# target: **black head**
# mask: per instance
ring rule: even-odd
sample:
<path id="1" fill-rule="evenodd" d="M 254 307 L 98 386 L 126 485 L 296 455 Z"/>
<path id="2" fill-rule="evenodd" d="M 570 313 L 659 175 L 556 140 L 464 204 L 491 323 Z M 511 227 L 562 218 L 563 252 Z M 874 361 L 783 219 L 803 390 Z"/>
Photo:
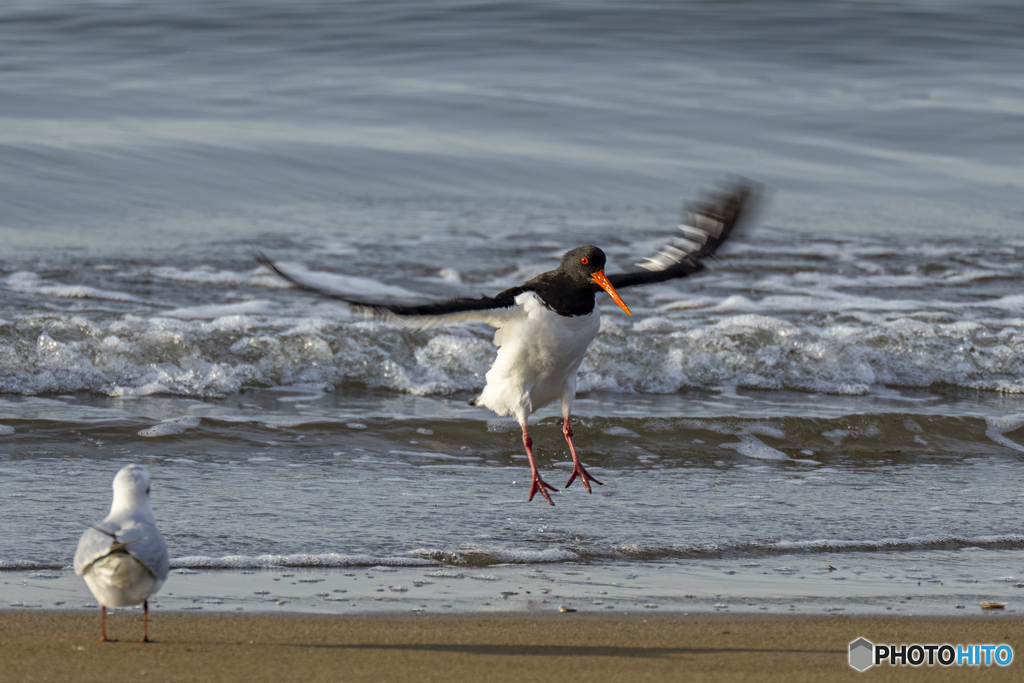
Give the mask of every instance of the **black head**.
<path id="1" fill-rule="evenodd" d="M 600 248 L 588 245 L 571 250 L 564 255 L 560 266 L 560 270 L 581 286 L 590 288 L 594 285 L 593 274 L 603 271 L 606 263 L 606 256 Z"/>
<path id="2" fill-rule="evenodd" d="M 593 312 L 595 304 L 595 293 L 602 289 L 606 291 L 625 312 L 629 311 L 603 272 L 606 262 L 606 256 L 602 250 L 594 246 L 583 246 L 566 252 L 558 269 L 544 273 L 525 284 L 524 287 L 537 293 L 548 308 L 564 316 L 588 315 Z"/>

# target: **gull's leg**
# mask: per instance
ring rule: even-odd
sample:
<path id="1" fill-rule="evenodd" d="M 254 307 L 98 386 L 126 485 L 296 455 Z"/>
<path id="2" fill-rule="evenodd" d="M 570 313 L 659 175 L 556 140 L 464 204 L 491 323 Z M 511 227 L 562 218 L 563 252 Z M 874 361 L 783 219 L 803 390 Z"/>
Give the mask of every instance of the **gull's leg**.
<path id="1" fill-rule="evenodd" d="M 143 638 L 138 642 L 151 642 L 148 638 L 148 600 L 144 600 L 144 629 Z"/>
<path id="2" fill-rule="evenodd" d="M 105 606 L 101 604 L 101 635 L 100 642 L 107 642 L 107 639 L 105 631 L 105 627 L 106 615 Z"/>
<path id="3" fill-rule="evenodd" d="M 532 440 L 528 433 L 525 421 L 522 424 L 523 441 L 528 457 L 532 475 L 532 482 L 529 494 L 528 501 L 531 501 L 535 494 L 539 491 L 544 498 L 550 505 L 554 505 L 546 489 L 556 491 L 557 489 L 543 481 L 537 469 L 534 459 L 532 447 Z"/>
<path id="4" fill-rule="evenodd" d="M 599 485 L 603 485 L 601 482 L 588 473 L 582 464 L 578 456 L 572 440 L 573 434 L 570 424 L 570 417 L 567 413 L 564 418 L 563 427 L 563 433 L 569 446 L 570 451 L 574 462 L 574 470 L 566 486 L 567 489 L 578 476 L 583 485 L 588 493 L 592 493 L 590 485 L 591 481 Z"/>

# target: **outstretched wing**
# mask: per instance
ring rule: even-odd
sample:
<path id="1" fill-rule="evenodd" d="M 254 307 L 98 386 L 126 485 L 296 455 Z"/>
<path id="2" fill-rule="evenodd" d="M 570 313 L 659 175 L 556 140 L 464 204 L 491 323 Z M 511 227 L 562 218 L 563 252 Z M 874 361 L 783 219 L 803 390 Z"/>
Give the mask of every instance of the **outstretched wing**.
<path id="1" fill-rule="evenodd" d="M 392 319 L 411 327 L 423 329 L 444 323 L 471 320 L 493 324 L 505 319 L 514 307 L 516 296 L 528 290 L 525 286 L 510 288 L 493 297 L 482 297 L 478 299 L 456 297 L 436 302 L 421 304 L 395 304 L 364 301 L 326 290 L 304 282 L 283 270 L 259 251 L 258 259 L 266 267 L 298 289 L 347 303 L 359 310 Z"/>
<path id="2" fill-rule="evenodd" d="M 661 249 L 656 255 L 637 265 L 645 270 L 608 275 L 608 279 L 616 289 L 637 285 L 650 284 L 689 276 L 705 269 L 705 261 L 745 222 L 752 216 L 762 193 L 761 186 L 751 181 L 743 179 L 732 181 L 706 193 L 703 197 L 687 206 L 685 222 L 678 227 L 684 233 Z"/>

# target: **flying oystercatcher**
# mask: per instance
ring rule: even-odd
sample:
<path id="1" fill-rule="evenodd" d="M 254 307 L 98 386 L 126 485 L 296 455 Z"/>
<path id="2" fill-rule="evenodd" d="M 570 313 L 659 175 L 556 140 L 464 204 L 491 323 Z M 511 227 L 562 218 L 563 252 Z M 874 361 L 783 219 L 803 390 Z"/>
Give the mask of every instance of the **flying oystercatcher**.
<path id="1" fill-rule="evenodd" d="M 684 236 L 676 238 L 640 266 L 642 271 L 605 275 L 606 255 L 597 246 L 582 246 L 565 253 L 559 267 L 489 298 L 455 298 L 420 305 L 369 302 L 324 290 L 297 279 L 260 254 L 261 262 L 296 288 L 346 302 L 357 309 L 397 321 L 414 328 L 428 328 L 444 322 L 479 321 L 495 327 L 494 343 L 500 348 L 494 363 L 486 375 L 486 386 L 474 403 L 502 416 L 513 415 L 519 423 L 533 478 L 528 501 L 538 492 L 553 506 L 548 490 L 557 490 L 540 478 L 526 424 L 529 416 L 552 401 L 561 400 L 564 434 L 575 465 L 566 488 L 578 477 L 587 491 L 591 492 L 590 483 L 603 484 L 586 471 L 574 446 L 570 419 L 577 381 L 577 371 L 600 326 L 600 312 L 595 303 L 595 294 L 604 289 L 626 314 L 632 315 L 616 289 L 686 277 L 705 270 L 705 262 L 752 213 L 761 192 L 753 182 L 736 180 L 705 193 L 703 197 L 687 206 L 685 222 L 680 227 Z"/>

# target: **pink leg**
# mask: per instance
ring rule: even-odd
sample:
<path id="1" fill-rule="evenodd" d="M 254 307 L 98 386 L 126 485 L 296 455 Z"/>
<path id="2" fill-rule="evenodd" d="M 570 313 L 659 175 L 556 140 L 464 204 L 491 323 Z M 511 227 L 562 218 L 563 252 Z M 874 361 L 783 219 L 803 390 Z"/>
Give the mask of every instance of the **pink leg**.
<path id="1" fill-rule="evenodd" d="M 144 631 L 143 638 L 138 642 L 151 642 L 148 638 L 148 599 L 144 603 Z"/>
<path id="2" fill-rule="evenodd" d="M 105 631 L 105 627 L 106 615 L 105 606 L 101 604 L 101 637 L 100 642 L 107 642 L 107 639 Z"/>
<path id="3" fill-rule="evenodd" d="M 557 489 L 543 481 L 539 474 L 534 460 L 532 446 L 532 440 L 527 431 L 526 425 L 522 425 L 524 445 L 528 456 L 532 474 L 532 483 L 528 499 L 530 502 L 538 490 L 548 503 L 553 506 L 554 505 L 546 489 L 556 491 Z"/>
<path id="4" fill-rule="evenodd" d="M 563 433 L 569 446 L 574 463 L 574 470 L 566 486 L 567 489 L 578 476 L 588 493 L 592 493 L 589 482 L 593 482 L 599 485 L 604 485 L 587 472 L 580 461 L 572 440 L 573 434 L 570 424 L 570 419 L 567 414 L 564 419 L 563 428 Z"/>

